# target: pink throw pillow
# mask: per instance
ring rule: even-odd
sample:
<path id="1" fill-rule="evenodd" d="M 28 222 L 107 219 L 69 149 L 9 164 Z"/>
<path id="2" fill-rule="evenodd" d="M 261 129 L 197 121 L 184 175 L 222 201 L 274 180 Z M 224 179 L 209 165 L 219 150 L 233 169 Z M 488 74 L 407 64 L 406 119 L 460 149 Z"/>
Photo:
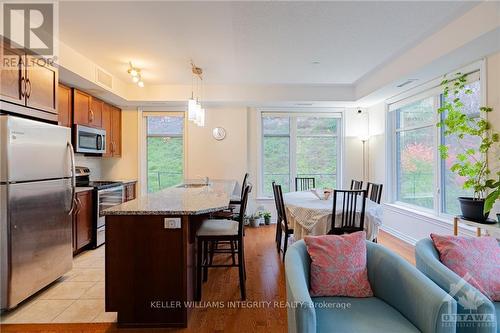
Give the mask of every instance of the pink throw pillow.
<path id="1" fill-rule="evenodd" d="M 365 244 L 366 234 L 363 230 L 352 234 L 342 235 L 306 236 L 304 239 L 309 254 L 312 260 L 310 271 L 310 292 L 311 296 L 337 296 L 360 297 L 369 297 L 374 296 L 368 279 L 367 268 L 366 242 Z"/>
<path id="2" fill-rule="evenodd" d="M 500 301 L 500 247 L 497 240 L 492 237 L 478 237 L 444 236 L 431 234 L 434 245 L 439 253 L 441 262 L 461 277 L 464 277 L 467 273 L 471 276 L 468 282 L 482 293 L 494 301 Z"/>

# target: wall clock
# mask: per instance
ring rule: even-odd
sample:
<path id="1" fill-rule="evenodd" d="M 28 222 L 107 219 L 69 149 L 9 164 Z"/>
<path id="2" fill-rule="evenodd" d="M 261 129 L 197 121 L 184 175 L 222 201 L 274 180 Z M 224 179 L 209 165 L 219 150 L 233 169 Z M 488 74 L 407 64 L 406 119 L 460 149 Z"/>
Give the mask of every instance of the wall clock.
<path id="1" fill-rule="evenodd" d="M 215 139 L 219 141 L 223 140 L 226 136 L 226 131 L 224 128 L 220 127 L 217 127 L 213 129 L 212 134 L 214 138 Z"/>

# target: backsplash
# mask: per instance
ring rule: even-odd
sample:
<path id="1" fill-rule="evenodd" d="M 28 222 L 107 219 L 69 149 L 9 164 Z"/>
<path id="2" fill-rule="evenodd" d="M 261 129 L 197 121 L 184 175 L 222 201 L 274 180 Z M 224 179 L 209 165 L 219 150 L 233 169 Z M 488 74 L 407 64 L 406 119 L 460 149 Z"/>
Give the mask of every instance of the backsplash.
<path id="1" fill-rule="evenodd" d="M 90 179 L 93 180 L 101 180 L 102 174 L 102 158 L 100 157 L 96 157 L 86 156 L 82 154 L 75 154 L 75 162 L 76 166 L 82 166 L 87 167 L 89 168 L 91 172 Z"/>

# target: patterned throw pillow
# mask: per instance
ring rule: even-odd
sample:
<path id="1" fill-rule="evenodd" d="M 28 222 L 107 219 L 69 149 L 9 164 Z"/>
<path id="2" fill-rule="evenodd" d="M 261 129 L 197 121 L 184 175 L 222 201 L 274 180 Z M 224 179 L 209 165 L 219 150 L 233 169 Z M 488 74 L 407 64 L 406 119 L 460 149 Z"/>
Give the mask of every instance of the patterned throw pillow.
<path id="1" fill-rule="evenodd" d="M 366 233 L 362 231 L 350 234 L 344 235 L 305 236 L 304 240 L 309 254 L 311 258 L 310 281 L 310 292 L 311 296 L 337 296 L 360 297 L 371 297 L 373 294 L 367 275 Z"/>
<path id="2" fill-rule="evenodd" d="M 482 293 L 494 301 L 500 301 L 500 247 L 497 240 L 492 237 L 478 237 L 444 236 L 431 234 L 434 245 L 439 253 L 441 262 L 458 275 L 463 278 L 468 272 L 470 276 L 468 282 Z"/>

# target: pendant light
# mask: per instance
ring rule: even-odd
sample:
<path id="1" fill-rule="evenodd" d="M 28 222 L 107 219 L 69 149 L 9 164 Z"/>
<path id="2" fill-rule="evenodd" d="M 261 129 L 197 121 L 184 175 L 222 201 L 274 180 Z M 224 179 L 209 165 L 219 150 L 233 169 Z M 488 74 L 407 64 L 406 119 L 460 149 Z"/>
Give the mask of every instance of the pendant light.
<path id="1" fill-rule="evenodd" d="M 192 78 L 191 93 L 191 97 L 188 101 L 188 120 L 194 122 L 197 126 L 204 127 L 205 123 L 205 109 L 201 105 L 200 101 L 201 97 L 200 91 L 202 90 L 203 78 L 202 79 L 203 70 L 199 67 L 197 67 L 191 60 Z M 195 83 L 197 88 L 196 99 L 194 91 Z"/>

